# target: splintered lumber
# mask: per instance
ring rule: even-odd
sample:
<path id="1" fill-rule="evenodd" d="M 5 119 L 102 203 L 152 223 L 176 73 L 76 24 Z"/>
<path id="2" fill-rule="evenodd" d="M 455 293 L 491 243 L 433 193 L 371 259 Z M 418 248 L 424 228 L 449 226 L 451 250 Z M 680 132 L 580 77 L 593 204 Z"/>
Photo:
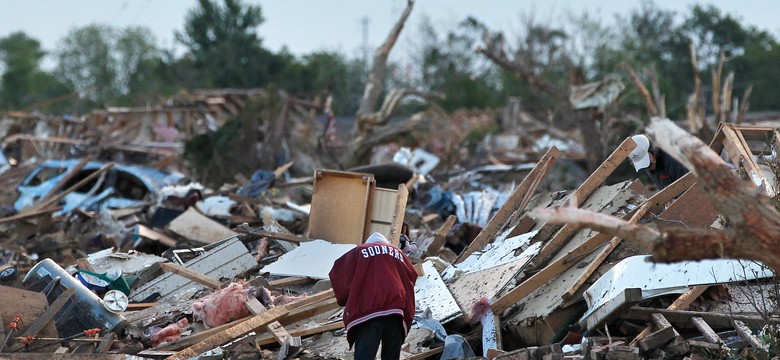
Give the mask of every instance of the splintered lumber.
<path id="1" fill-rule="evenodd" d="M 336 330 L 344 328 L 344 325 L 342 321 L 332 323 L 318 326 L 311 328 L 294 331 L 290 332 L 290 336 L 297 337 L 304 337 L 312 335 L 319 334 L 324 332 Z M 273 335 L 264 335 L 263 337 L 256 339 L 255 344 L 259 346 L 269 345 L 277 342 Z"/>
<path id="2" fill-rule="evenodd" d="M 706 286 L 698 286 L 692 288 L 685 293 L 680 296 L 671 304 L 667 308 L 667 310 L 674 311 L 685 309 L 689 307 L 708 287 Z M 630 342 L 629 346 L 637 346 L 637 345 L 641 339 L 648 335 L 651 331 L 653 327 L 649 326 L 642 331 Z"/>
<path id="3" fill-rule="evenodd" d="M 273 239 L 283 240 L 296 243 L 306 242 L 311 241 L 309 238 L 285 233 L 274 232 L 262 230 L 257 230 L 249 231 L 238 229 L 234 229 L 235 232 L 244 234 L 270 238 Z"/>
<path id="4" fill-rule="evenodd" d="M 731 226 L 727 231 L 721 230 L 674 228 L 666 231 L 653 249 L 652 260 L 658 262 L 670 262 L 718 258 L 748 259 L 761 262 L 775 271 L 780 271 L 780 259 L 777 255 L 777 250 L 780 246 L 780 213 L 768 197 L 755 191 L 756 186 L 767 184 L 765 179 L 755 179 L 750 183 L 741 180 L 715 152 L 697 138 L 686 132 L 667 119 L 653 118 L 647 131 L 658 146 L 696 173 L 699 182 L 707 193 L 711 194 L 714 207 L 728 220 Z"/>
<path id="5" fill-rule="evenodd" d="M 699 317 L 705 320 L 711 326 L 718 328 L 729 328 L 734 327 L 730 320 L 738 320 L 751 326 L 757 327 L 769 324 L 780 325 L 780 319 L 771 318 L 765 319 L 760 316 L 754 316 L 734 314 L 724 314 L 695 311 L 661 309 L 634 306 L 622 314 L 622 318 L 626 319 L 643 320 L 648 320 L 655 313 L 662 314 L 668 321 L 676 323 L 690 323 L 692 317 Z"/>
<path id="6" fill-rule="evenodd" d="M 95 351 L 95 353 L 100 354 L 107 354 L 113 344 L 114 341 L 116 337 L 116 333 L 111 332 L 107 334 L 106 334 L 102 341 L 100 343 Z"/>
<path id="7" fill-rule="evenodd" d="M 397 246 L 400 242 L 400 238 L 402 227 L 404 221 L 409 192 L 404 184 L 399 184 L 398 190 L 396 192 L 395 205 L 392 218 L 390 231 L 388 240 L 393 244 Z M 379 193 L 375 191 L 375 199 Z M 369 234 L 365 234 L 367 238 Z"/>
<path id="8" fill-rule="evenodd" d="M 210 277 L 192 270 L 184 267 L 180 265 L 172 263 L 161 263 L 161 266 L 164 271 L 176 274 L 184 277 L 195 282 L 213 289 L 217 289 L 221 287 L 222 283 Z"/>
<path id="9" fill-rule="evenodd" d="M 491 308 L 495 313 L 499 313 L 507 309 L 534 291 L 573 266 L 582 258 L 606 243 L 615 236 L 625 237 L 621 231 L 625 232 L 628 226 L 640 229 L 646 233 L 655 231 L 648 229 L 624 221 L 620 223 L 629 225 L 618 225 L 613 228 L 604 226 L 600 227 L 594 226 L 597 230 L 601 231 L 588 239 L 576 249 L 555 260 L 532 276 L 521 283 L 506 294 L 491 304 Z M 654 195 L 639 207 L 624 216 L 626 220 L 631 219 L 636 213 L 645 212 L 654 206 L 665 203 L 676 196 L 679 188 L 670 186 Z M 562 208 L 554 210 L 534 209 L 532 216 L 544 216 L 565 210 L 569 208 Z M 679 179 L 674 183 L 687 184 L 691 181 L 695 181 L 695 177 L 689 174 Z M 606 216 L 598 213 L 591 213 L 597 217 Z M 558 221 L 551 217 L 544 220 L 551 221 Z M 569 209 L 576 211 L 585 211 L 580 209 Z M 607 216 L 608 220 L 612 221 L 613 217 Z M 569 222 L 568 218 L 559 222 Z M 613 219 L 620 222 L 620 219 Z"/>
<path id="10" fill-rule="evenodd" d="M 145 238 L 158 242 L 166 246 L 173 247 L 177 244 L 177 240 L 174 239 L 162 233 L 156 231 L 145 226 L 141 224 L 137 224 L 136 227 L 137 227 L 139 236 Z"/>
<path id="11" fill-rule="evenodd" d="M 427 246 L 423 248 L 422 244 L 418 244 L 422 246 L 418 251 L 422 252 L 416 258 L 422 259 L 426 256 L 437 256 L 441 248 L 444 244 L 447 235 L 449 231 L 455 223 L 458 218 L 454 215 L 450 215 L 435 233 L 432 242 Z"/>
<path id="12" fill-rule="evenodd" d="M 612 153 L 569 197 L 577 206 L 586 200 L 593 192 L 623 161 L 636 146 L 636 144 L 631 137 L 627 137 Z M 558 230 L 552 238 L 546 242 L 533 261 L 533 268 L 537 268 L 549 262 L 564 246 L 567 240 L 580 229 L 568 224 Z"/>
<path id="13" fill-rule="evenodd" d="M 22 333 L 22 337 L 33 336 L 37 335 L 39 331 L 43 329 L 54 317 L 70 299 L 75 293 L 75 288 L 68 288 L 62 293 L 56 299 L 43 314 L 42 314 Z M 25 346 L 18 342 L 14 347 L 11 348 L 11 351 L 17 351 Z"/>
<path id="14" fill-rule="evenodd" d="M 642 291 L 638 288 L 627 288 L 619 295 L 602 306 L 586 319 L 586 329 L 591 330 L 595 328 L 617 314 L 620 310 L 634 305 L 642 300 Z"/>
<path id="15" fill-rule="evenodd" d="M 287 277 L 279 279 L 270 281 L 269 280 L 268 284 L 270 288 L 284 288 L 290 286 L 307 284 L 313 281 L 313 279 L 306 277 Z"/>
<path id="16" fill-rule="evenodd" d="M 732 320 L 732 324 L 734 328 L 742 339 L 744 341 L 752 347 L 760 350 L 769 351 L 766 345 L 762 344 L 760 340 L 754 335 L 745 323 L 739 320 Z"/>
<path id="17" fill-rule="evenodd" d="M 154 351 L 176 351 L 196 344 L 205 339 L 243 322 L 247 321 L 252 317 L 247 317 L 229 323 L 201 331 L 190 336 L 180 338 L 171 342 L 165 343 L 157 347 L 149 350 Z"/>
<path id="18" fill-rule="evenodd" d="M 290 324 L 307 319 L 330 310 L 340 308 L 335 298 L 331 298 L 308 306 L 302 306 L 283 316 L 279 321 L 285 324 Z"/>
<path id="19" fill-rule="evenodd" d="M 207 338 L 167 358 L 168 360 L 179 359 L 187 359 L 198 355 L 215 347 L 220 346 L 258 328 L 262 327 L 275 321 L 284 315 L 289 311 L 312 303 L 327 298 L 334 296 L 333 290 L 329 290 L 314 295 L 293 303 L 282 306 L 272 308 L 258 315 L 252 317 L 245 321 L 239 323 Z"/>
<path id="20" fill-rule="evenodd" d="M 45 203 L 53 196 L 66 184 L 78 174 L 83 168 L 91 159 L 89 156 L 81 161 L 74 167 L 63 177 L 43 196 L 39 199 L 39 203 Z"/>
<path id="21" fill-rule="evenodd" d="M 700 317 L 692 317 L 691 320 L 692 324 L 701 332 L 707 342 L 715 344 L 722 344 L 723 341 L 712 328 L 708 325 L 706 321 Z"/>
<path id="22" fill-rule="evenodd" d="M 443 352 L 444 350 L 444 346 L 440 346 L 423 352 L 406 357 L 402 358 L 404 360 L 421 360 L 426 359 L 434 355 L 436 355 Z"/>
<path id="23" fill-rule="evenodd" d="M 537 163 L 531 171 L 516 188 L 510 196 L 467 248 L 463 250 L 453 262 L 456 265 L 464 260 L 475 251 L 480 250 L 496 236 L 515 212 L 521 211 L 525 208 L 543 179 L 552 167 L 553 163 L 562 155 L 556 146 L 552 146 Z"/>
<path id="24" fill-rule="evenodd" d="M 284 327 L 277 320 L 265 326 L 269 332 L 271 332 L 276 340 L 282 345 L 287 342 L 290 335 Z M 250 312 L 254 315 L 259 315 L 267 311 L 267 308 L 263 305 L 254 297 L 250 297 L 246 305 Z"/>
<path id="25" fill-rule="evenodd" d="M 3 218 L 0 218 L 0 224 L 8 223 L 35 217 L 46 214 L 49 214 L 58 211 L 62 209 L 62 207 L 54 207 L 52 208 L 31 211 L 27 212 L 24 212 L 11 216 Z"/>

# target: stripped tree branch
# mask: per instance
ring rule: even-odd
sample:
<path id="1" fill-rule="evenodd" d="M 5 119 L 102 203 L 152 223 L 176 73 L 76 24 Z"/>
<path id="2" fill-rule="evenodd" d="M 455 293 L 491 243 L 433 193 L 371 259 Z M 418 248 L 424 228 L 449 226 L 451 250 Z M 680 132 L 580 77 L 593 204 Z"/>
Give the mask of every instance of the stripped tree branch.
<path id="1" fill-rule="evenodd" d="M 625 62 L 624 61 L 623 66 L 626 71 L 637 89 L 642 97 L 644 101 L 647 108 L 648 114 L 651 117 L 658 116 L 658 110 L 649 92 L 644 84 L 629 63 Z"/>

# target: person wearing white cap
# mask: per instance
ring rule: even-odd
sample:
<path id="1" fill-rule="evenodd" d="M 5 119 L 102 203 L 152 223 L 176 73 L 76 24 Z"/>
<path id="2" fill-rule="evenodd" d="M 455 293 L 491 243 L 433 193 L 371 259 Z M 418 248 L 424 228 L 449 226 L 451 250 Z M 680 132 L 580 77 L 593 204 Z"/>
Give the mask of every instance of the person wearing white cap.
<path id="1" fill-rule="evenodd" d="M 659 191 L 686 174 L 689 170 L 672 157 L 660 149 L 652 147 L 647 136 L 641 134 L 632 136 L 632 138 L 637 145 L 635 149 L 629 154 L 629 158 L 637 172 L 643 170 L 653 182 Z"/>

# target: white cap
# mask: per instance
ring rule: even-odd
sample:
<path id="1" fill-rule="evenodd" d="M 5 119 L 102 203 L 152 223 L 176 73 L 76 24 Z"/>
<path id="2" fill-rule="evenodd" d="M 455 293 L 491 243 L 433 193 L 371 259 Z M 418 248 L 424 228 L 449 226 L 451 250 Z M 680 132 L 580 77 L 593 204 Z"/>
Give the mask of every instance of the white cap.
<path id="1" fill-rule="evenodd" d="M 635 135 L 631 138 L 637 145 L 635 149 L 629 154 L 629 158 L 634 166 L 636 171 L 638 171 L 647 167 L 650 165 L 650 159 L 648 151 L 649 147 L 649 139 L 644 135 Z"/>

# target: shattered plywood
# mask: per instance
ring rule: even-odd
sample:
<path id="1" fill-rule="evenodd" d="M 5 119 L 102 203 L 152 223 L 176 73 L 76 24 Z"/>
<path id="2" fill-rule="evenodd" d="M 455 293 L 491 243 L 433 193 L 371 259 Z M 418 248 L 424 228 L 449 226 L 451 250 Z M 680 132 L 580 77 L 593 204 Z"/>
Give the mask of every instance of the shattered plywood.
<path id="1" fill-rule="evenodd" d="M 417 278 L 415 285 L 415 298 L 417 306 L 420 310 L 430 309 L 433 319 L 437 320 L 442 323 L 450 321 L 462 315 L 462 311 L 453 297 L 434 265 L 432 261 L 427 261 L 422 264 L 425 274 Z"/>
<path id="2" fill-rule="evenodd" d="M 168 226 L 169 230 L 187 239 L 210 244 L 236 235 L 236 233 L 219 223 L 199 213 L 191 207 L 182 214 L 173 220 Z"/>

